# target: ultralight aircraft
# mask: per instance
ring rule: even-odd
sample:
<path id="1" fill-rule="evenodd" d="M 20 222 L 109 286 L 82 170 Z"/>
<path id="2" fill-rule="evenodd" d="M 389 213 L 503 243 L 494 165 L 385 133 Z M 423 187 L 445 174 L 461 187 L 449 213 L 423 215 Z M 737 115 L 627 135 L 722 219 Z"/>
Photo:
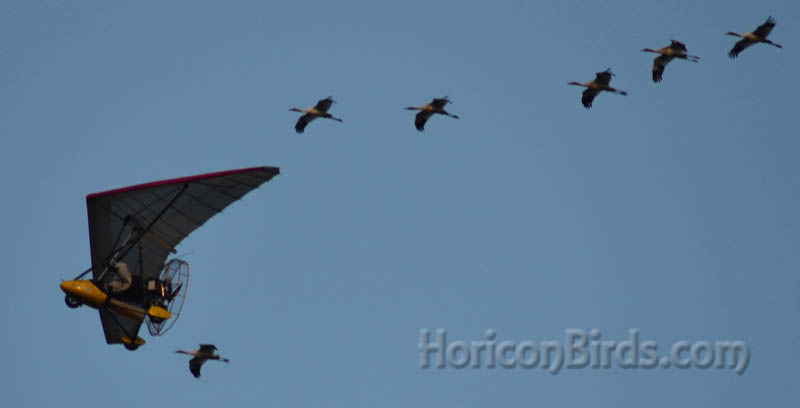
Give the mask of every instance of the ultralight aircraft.
<path id="1" fill-rule="evenodd" d="M 177 254 L 175 247 L 188 235 L 226 207 L 279 174 L 277 167 L 254 167 L 153 182 L 87 195 L 87 202 L 90 246 L 92 266 L 72 280 L 61 282 L 60 287 L 66 293 L 65 302 L 71 309 L 84 305 L 98 309 L 107 344 L 121 343 L 129 350 L 135 350 L 146 342 L 138 334 L 141 324 L 146 320 L 150 335 L 157 336 L 163 334 L 173 325 L 179 315 L 188 290 L 189 267 L 185 261 L 175 258 L 167 260 L 170 254 Z M 92 278 L 84 279 L 91 272 Z"/>

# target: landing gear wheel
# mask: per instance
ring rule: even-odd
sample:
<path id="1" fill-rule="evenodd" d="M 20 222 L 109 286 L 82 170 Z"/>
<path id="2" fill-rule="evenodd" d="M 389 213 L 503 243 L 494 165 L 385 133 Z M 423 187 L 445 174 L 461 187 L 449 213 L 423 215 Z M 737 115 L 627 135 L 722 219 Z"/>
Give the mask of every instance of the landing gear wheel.
<path id="1" fill-rule="evenodd" d="M 138 349 L 139 345 L 135 344 L 131 344 L 123 343 L 124 347 L 128 350 L 130 351 L 134 351 Z"/>
<path id="2" fill-rule="evenodd" d="M 76 308 L 80 307 L 83 303 L 78 299 L 69 295 L 65 295 L 65 302 L 68 307 L 73 309 Z"/>

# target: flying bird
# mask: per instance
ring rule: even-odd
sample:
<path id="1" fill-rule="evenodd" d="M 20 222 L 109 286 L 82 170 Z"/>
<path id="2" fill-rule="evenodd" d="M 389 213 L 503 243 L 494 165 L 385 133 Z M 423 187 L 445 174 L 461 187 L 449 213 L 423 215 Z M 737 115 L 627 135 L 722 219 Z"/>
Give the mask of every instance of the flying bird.
<path id="1" fill-rule="evenodd" d="M 649 52 L 659 54 L 654 60 L 652 71 L 652 76 L 653 82 L 657 83 L 662 80 L 664 69 L 669 62 L 676 58 L 698 63 L 699 57 L 688 55 L 686 46 L 682 42 L 671 39 L 671 44 L 665 47 L 655 50 L 648 48 L 642 49 L 642 52 Z"/>
<path id="2" fill-rule="evenodd" d="M 736 58 L 743 50 L 752 45 L 758 43 L 764 43 L 772 45 L 778 48 L 783 48 L 782 46 L 767 39 L 768 36 L 776 24 L 775 20 L 770 16 L 766 21 L 766 22 L 759 26 L 754 31 L 743 34 L 739 34 L 735 32 L 727 32 L 726 35 L 736 36 L 741 38 L 730 51 L 728 55 L 731 59 Z"/>
<path id="3" fill-rule="evenodd" d="M 208 360 L 216 360 L 228 363 L 229 359 L 220 357 L 219 355 L 214 353 L 217 348 L 211 344 L 200 344 L 200 349 L 193 351 L 176 350 L 177 353 L 190 355 L 194 357 L 189 361 L 190 372 L 197 378 L 201 377 L 200 371 L 203 364 Z"/>
<path id="4" fill-rule="evenodd" d="M 330 95 L 329 97 L 318 101 L 314 107 L 305 109 L 291 108 L 290 111 L 304 113 L 298 120 L 295 126 L 296 133 L 303 133 L 307 125 L 313 120 L 319 117 L 335 120 L 339 122 L 343 122 L 342 119 L 334 117 L 327 112 L 331 106 L 335 102 Z"/>
<path id="5" fill-rule="evenodd" d="M 444 106 L 448 103 L 452 103 L 447 96 L 440 98 L 435 98 L 428 104 L 418 107 L 406 107 L 405 110 L 416 110 L 421 111 L 416 114 L 415 122 L 415 126 L 418 131 L 423 131 L 425 124 L 432 115 L 437 114 L 442 114 L 459 120 L 459 116 L 451 114 L 444 110 Z"/>
<path id="6" fill-rule="evenodd" d="M 582 95 L 582 103 L 585 108 L 591 108 L 593 99 L 602 91 L 610 92 L 622 95 L 627 95 L 626 91 L 618 90 L 610 86 L 611 77 L 615 76 L 609 67 L 604 71 L 596 73 L 596 77 L 594 80 L 587 83 L 574 82 L 569 82 L 568 85 L 574 85 L 587 88 Z"/>

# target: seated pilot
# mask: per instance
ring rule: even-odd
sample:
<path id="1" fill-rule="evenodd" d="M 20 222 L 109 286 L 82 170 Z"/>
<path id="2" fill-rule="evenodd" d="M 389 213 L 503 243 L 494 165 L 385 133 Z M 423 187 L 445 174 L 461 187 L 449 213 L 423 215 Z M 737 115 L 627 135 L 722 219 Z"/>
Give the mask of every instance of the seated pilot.
<path id="1" fill-rule="evenodd" d="M 111 293 L 120 293 L 125 291 L 131 286 L 132 280 L 131 274 L 128 270 L 127 264 L 123 262 L 119 262 L 115 265 L 116 277 L 112 281 L 107 284 L 108 288 Z"/>

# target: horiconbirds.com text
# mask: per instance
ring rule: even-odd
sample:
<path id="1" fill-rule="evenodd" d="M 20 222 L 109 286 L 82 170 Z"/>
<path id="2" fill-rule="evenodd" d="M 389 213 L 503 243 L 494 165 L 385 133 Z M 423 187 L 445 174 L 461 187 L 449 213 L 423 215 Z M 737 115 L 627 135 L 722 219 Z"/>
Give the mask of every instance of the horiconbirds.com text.
<path id="1" fill-rule="evenodd" d="M 451 367 L 455 369 L 474 368 L 531 369 L 539 367 L 555 375 L 563 368 L 572 369 L 608 369 L 615 365 L 624 369 L 647 369 L 675 367 L 681 369 L 707 369 L 711 368 L 732 370 L 741 376 L 749 365 L 750 353 L 748 346 L 741 340 L 693 341 L 676 340 L 661 354 L 658 345 L 654 340 L 641 340 L 638 329 L 630 329 L 626 340 L 604 340 L 599 330 L 566 329 L 563 340 L 523 341 L 498 340 L 494 329 L 485 330 L 483 339 L 466 342 L 461 340 L 448 341 L 446 329 L 436 329 L 434 334 L 430 329 L 420 329 L 418 350 L 420 367 L 426 369 L 433 367 L 440 369 Z"/>

